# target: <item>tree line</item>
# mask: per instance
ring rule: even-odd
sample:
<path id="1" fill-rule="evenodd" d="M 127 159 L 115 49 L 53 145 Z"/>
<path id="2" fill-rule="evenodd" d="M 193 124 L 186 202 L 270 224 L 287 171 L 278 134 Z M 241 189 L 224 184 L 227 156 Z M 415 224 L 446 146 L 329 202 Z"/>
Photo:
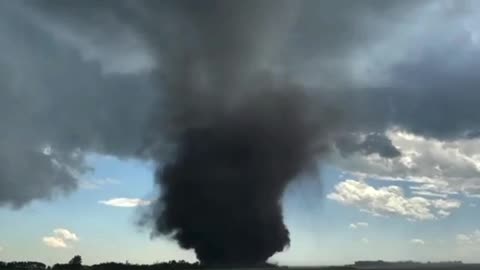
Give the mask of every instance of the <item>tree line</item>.
<path id="1" fill-rule="evenodd" d="M 173 260 L 166 262 L 157 263 L 146 265 L 148 264 L 131 264 L 127 262 L 125 263 L 109 262 L 92 265 L 83 265 L 81 256 L 77 255 L 72 258 L 67 264 L 55 264 L 52 266 L 47 266 L 43 263 L 39 262 L 26 261 L 20 262 L 0 262 L 0 270 L 165 270 L 180 269 L 184 270 L 208 268 L 199 263 L 198 262 L 190 263 L 183 260 L 177 261 Z M 254 266 L 258 269 L 263 267 L 268 268 L 277 267 L 276 265 L 265 263 L 266 264 Z M 209 268 L 216 268 L 213 266 L 208 266 Z"/>
<path id="2" fill-rule="evenodd" d="M 138 264 L 122 263 L 110 262 L 97 264 L 88 266 L 89 265 L 83 265 L 81 256 L 76 255 L 67 264 L 61 264 L 57 263 L 52 266 L 48 266 L 41 262 L 27 261 L 4 262 L 0 261 L 0 270 L 157 270 L 180 269 L 196 269 L 200 268 L 200 263 L 190 263 L 182 260 L 180 261 L 173 261 L 151 264 L 152 265 Z"/>

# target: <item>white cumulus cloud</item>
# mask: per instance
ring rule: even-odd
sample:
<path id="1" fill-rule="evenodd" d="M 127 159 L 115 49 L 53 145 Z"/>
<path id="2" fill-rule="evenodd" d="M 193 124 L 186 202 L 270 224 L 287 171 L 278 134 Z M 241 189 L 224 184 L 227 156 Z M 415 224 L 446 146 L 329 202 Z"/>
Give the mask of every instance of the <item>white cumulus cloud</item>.
<path id="1" fill-rule="evenodd" d="M 99 201 L 100 204 L 102 204 L 115 207 L 132 207 L 145 206 L 150 205 L 151 201 L 139 199 L 140 198 L 111 198 L 113 199 Z"/>
<path id="2" fill-rule="evenodd" d="M 79 239 L 75 233 L 69 231 L 69 230 L 61 228 L 58 228 L 54 230 L 55 237 L 56 236 L 62 238 L 66 240 L 78 241 Z"/>
<path id="3" fill-rule="evenodd" d="M 400 130 L 393 129 L 386 132 L 386 136 L 391 140 L 393 146 L 402 152 L 400 156 L 393 158 L 384 158 L 376 154 L 365 155 L 358 153 L 345 156 L 335 152 L 332 156 L 335 164 L 350 174 L 384 180 L 410 181 L 413 194 L 431 197 L 441 197 L 445 198 L 450 195 L 461 193 L 471 197 L 480 197 L 480 153 L 480 139 L 460 139 L 453 141 L 443 141 L 431 138 L 427 138 Z"/>
<path id="4" fill-rule="evenodd" d="M 78 236 L 74 233 L 66 229 L 62 228 L 58 228 L 53 230 L 53 236 L 46 236 L 42 238 L 43 243 L 48 246 L 54 248 L 66 248 L 70 247 L 69 242 L 73 242 L 79 240 Z"/>
<path id="5" fill-rule="evenodd" d="M 44 244 L 50 247 L 57 248 L 67 248 L 68 246 L 64 240 L 64 239 L 57 237 L 51 236 L 47 236 L 42 238 Z"/>
<path id="6" fill-rule="evenodd" d="M 408 197 L 405 195 L 401 187 L 392 185 L 376 188 L 367 184 L 366 182 L 353 180 L 346 180 L 337 184 L 334 191 L 326 196 L 327 198 L 338 202 L 345 205 L 357 207 L 362 211 L 370 213 L 374 215 L 387 216 L 393 215 L 402 216 L 412 220 L 430 220 L 449 215 L 449 210 L 460 207 L 461 203 L 459 201 L 451 199 L 428 199 L 420 196 Z"/>

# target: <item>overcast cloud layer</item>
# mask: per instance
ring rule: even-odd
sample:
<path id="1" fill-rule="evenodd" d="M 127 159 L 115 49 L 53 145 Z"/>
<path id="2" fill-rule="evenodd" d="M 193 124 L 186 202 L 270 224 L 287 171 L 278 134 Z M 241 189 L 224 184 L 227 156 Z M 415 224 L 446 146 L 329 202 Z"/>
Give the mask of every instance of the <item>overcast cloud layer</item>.
<path id="1" fill-rule="evenodd" d="M 287 75 L 305 85 L 324 99 L 339 105 L 345 113 L 341 136 L 337 138 L 330 162 L 365 179 L 369 177 L 410 181 L 416 197 L 406 198 L 400 189 L 390 187 L 372 188 L 365 182 L 350 180 L 340 183 L 330 198 L 345 203 L 359 203 L 342 191 L 347 187 L 371 191 L 369 197 L 361 199 L 363 209 L 379 214 L 398 212 L 404 217 L 416 219 L 432 219 L 447 216 L 454 207 L 437 204 L 439 200 L 455 200 L 448 197 L 459 195 L 480 196 L 479 162 L 480 134 L 480 93 L 477 89 L 480 51 L 479 46 L 478 4 L 474 1 L 364 1 L 344 3 L 333 1 L 305 1 L 298 5 L 289 6 L 285 22 L 262 20 L 275 25 L 256 25 L 254 20 L 245 28 L 224 30 L 237 31 L 240 40 L 259 41 L 246 43 L 254 54 L 232 56 L 225 64 L 244 64 L 247 72 L 252 64 Z M 166 62 L 171 39 L 180 38 L 176 19 L 168 12 L 169 2 L 163 4 L 135 1 L 85 1 L 72 3 L 52 2 L 2 1 L 0 5 L 0 101 L 0 205 L 20 207 L 33 200 L 49 198 L 75 190 L 83 173 L 89 170 L 82 159 L 86 153 L 93 152 L 121 157 L 148 158 L 144 155 L 145 133 L 154 101 L 161 95 L 159 88 L 161 78 L 151 78 L 152 71 L 161 69 Z M 387 209 L 377 200 L 377 194 L 388 200 L 402 201 L 402 205 Z M 279 12 L 283 7 L 270 8 L 270 2 L 261 3 L 264 12 Z M 190 33 L 182 32 L 187 47 Z M 265 34 L 263 29 L 276 29 Z M 209 48 L 214 56 L 216 47 Z M 243 7 L 233 4 L 232 9 Z"/>

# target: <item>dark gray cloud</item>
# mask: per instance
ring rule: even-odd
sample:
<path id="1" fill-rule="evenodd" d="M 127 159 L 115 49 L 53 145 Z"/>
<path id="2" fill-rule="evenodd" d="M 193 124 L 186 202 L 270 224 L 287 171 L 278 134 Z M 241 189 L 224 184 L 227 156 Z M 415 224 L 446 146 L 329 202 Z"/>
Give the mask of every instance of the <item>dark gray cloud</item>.
<path id="1" fill-rule="evenodd" d="M 166 189 L 155 206 L 161 209 L 166 202 L 169 212 L 155 216 L 156 232 L 178 232 L 175 236 L 184 247 L 193 248 L 208 262 L 259 262 L 280 250 L 288 243 L 288 234 L 281 219 L 282 213 L 278 205 L 285 185 L 328 148 L 331 135 L 341 133 L 335 143 L 344 153 L 368 155 L 377 154 L 384 158 L 400 159 L 402 153 L 384 133 L 393 126 L 423 136 L 450 141 L 479 135 L 477 76 L 474 71 L 478 69 L 478 52 L 470 39 L 471 32 L 457 28 L 462 14 L 472 14 L 459 4 L 448 6 L 447 2 L 431 1 L 289 1 L 113 1 L 21 1 L 0 3 L 0 51 L 0 122 L 2 129 L 0 136 L 0 205 L 22 206 L 30 201 L 73 191 L 86 167 L 82 156 L 90 152 L 117 156 L 154 159 L 159 164 L 157 182 Z M 177 201 L 180 192 L 169 181 L 180 178 L 184 188 L 196 187 L 195 199 L 209 198 L 203 185 L 191 184 L 191 176 L 180 173 L 185 166 L 197 162 L 210 169 L 219 161 L 226 162 L 224 175 L 241 175 L 254 168 L 257 173 L 247 177 L 265 180 L 246 186 L 241 200 L 249 199 L 250 191 L 265 188 L 256 186 L 267 183 L 277 187 L 258 209 L 275 216 L 276 246 L 262 246 L 253 253 L 246 252 L 244 242 L 234 247 L 239 249 L 223 258 L 210 249 L 214 243 L 197 235 L 184 236 L 191 227 L 183 218 L 167 214 L 183 205 Z M 252 163 L 228 163 L 229 151 L 252 151 L 264 160 L 253 159 Z M 261 212 L 252 212 L 250 224 L 262 230 L 270 228 L 260 221 Z M 301 100 L 284 98 L 285 88 L 305 94 Z M 197 211 L 208 214 L 215 200 L 206 200 Z M 223 195 L 232 193 L 231 188 L 215 182 L 214 187 L 225 188 Z M 299 157 L 298 161 L 276 159 L 290 154 Z M 445 33 L 461 33 L 459 40 L 450 40 Z M 207 158 L 198 159 L 195 149 L 205 151 Z M 162 174 L 163 162 L 168 164 L 166 172 Z M 202 148 L 203 142 L 212 147 L 206 150 Z M 211 171 L 198 173 L 207 177 Z M 285 109 L 292 115 L 281 115 Z M 238 177 L 230 177 L 235 184 Z"/>
<path id="2" fill-rule="evenodd" d="M 55 39 L 31 20 L 24 18 L 25 14 L 3 2 L 2 15 L 0 49 L 4 52 L 0 57 L 1 66 L 0 93 L 0 122 L 2 129 L 0 140 L 2 148 L 0 176 L 1 197 L 0 205 L 22 206 L 33 199 L 46 198 L 74 190 L 77 185 L 77 179 L 85 169 L 82 156 L 86 151 L 94 151 L 121 157 L 132 156 L 141 145 L 141 131 L 151 98 L 151 89 L 144 80 L 135 75 L 116 75 L 104 76 L 101 66 L 97 62 L 87 61 L 75 50 L 66 46 Z M 48 146 L 51 150 L 49 156 L 43 153 Z"/>
<path id="3" fill-rule="evenodd" d="M 340 91 L 336 93 L 339 103 L 347 105 L 352 121 L 349 127 L 355 130 L 374 130 L 381 131 L 393 127 L 398 127 L 419 135 L 444 140 L 453 140 L 461 138 L 472 138 L 478 135 L 480 120 L 476 104 L 480 103 L 480 95 L 478 89 L 480 82 L 475 72 L 479 67 L 479 52 L 473 49 L 466 36 L 458 41 L 463 46 L 447 48 L 424 48 L 413 57 L 396 64 L 390 74 L 392 79 L 382 88 L 371 88 Z M 452 57 L 451 63 L 446 61 L 447 57 Z"/>
<path id="4" fill-rule="evenodd" d="M 471 51 L 473 46 L 469 44 L 467 33 L 463 33 L 465 36 L 457 41 L 452 40 L 452 49 L 423 50 L 421 58 L 408 61 L 397 66 L 395 70 L 395 82 L 398 87 L 392 97 L 396 101 L 392 109 L 394 113 L 393 121 L 414 133 L 440 139 L 455 139 L 461 137 L 473 137 L 480 129 L 480 118 L 477 105 L 480 101 L 480 80 L 475 71 L 480 67 L 480 56 L 476 50 Z M 445 61 L 447 56 L 456 59 L 449 62 Z"/>
<path id="5" fill-rule="evenodd" d="M 355 134 L 349 134 L 341 136 L 336 140 L 337 145 L 339 149 L 344 155 L 348 155 L 355 152 L 359 152 L 365 155 L 368 155 L 376 153 L 383 157 L 388 158 L 393 158 L 398 156 L 402 153 L 394 146 L 389 138 L 384 134 L 375 133 L 371 133 L 364 136 L 355 136 Z"/>

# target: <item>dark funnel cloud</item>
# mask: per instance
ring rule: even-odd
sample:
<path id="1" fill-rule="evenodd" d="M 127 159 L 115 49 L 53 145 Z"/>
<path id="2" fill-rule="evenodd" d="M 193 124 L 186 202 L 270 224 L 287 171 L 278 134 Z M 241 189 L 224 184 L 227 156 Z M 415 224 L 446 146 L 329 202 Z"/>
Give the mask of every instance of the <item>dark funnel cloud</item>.
<path id="1" fill-rule="evenodd" d="M 335 109 L 322 103 L 317 96 L 308 96 L 302 86 L 294 84 L 264 69 L 268 63 L 267 52 L 258 54 L 263 48 L 258 46 L 282 35 L 276 35 L 275 27 L 268 27 L 272 21 L 285 20 L 284 13 L 277 6 L 287 5 L 283 2 L 258 2 L 254 1 L 236 2 L 208 1 L 183 3 L 175 6 L 184 17 L 187 27 L 186 32 L 192 31 L 195 47 L 182 52 L 180 58 L 177 50 L 166 67 L 165 94 L 159 102 L 157 115 L 164 116 L 152 119 L 149 143 L 157 145 L 167 138 L 171 147 L 165 158 L 165 147 L 148 147 L 159 164 L 156 175 L 160 196 L 153 207 L 154 234 L 170 235 L 184 248 L 194 250 L 199 260 L 205 265 L 254 265 L 263 263 L 271 256 L 287 247 L 290 241 L 288 230 L 284 224 L 281 201 L 287 185 L 318 160 L 328 147 L 329 134 L 338 119 Z"/>
<path id="2" fill-rule="evenodd" d="M 252 265 L 264 262 L 276 252 L 282 251 L 289 243 L 289 233 L 283 222 L 281 203 L 282 195 L 288 183 L 310 166 L 325 152 L 327 145 L 327 135 L 334 119 L 331 111 L 314 109 L 321 114 L 312 119 L 310 100 L 295 86 L 284 84 L 277 86 L 267 83 L 256 82 L 249 87 L 258 89 L 258 93 L 242 101 L 230 110 L 221 112 L 209 119 L 208 123 L 197 123 L 184 129 L 178 137 L 175 153 L 165 164 L 157 170 L 156 179 L 162 194 L 154 207 L 158 214 L 155 218 L 155 229 L 162 234 L 172 234 L 183 248 L 194 249 L 199 260 L 206 264 L 233 264 Z"/>

